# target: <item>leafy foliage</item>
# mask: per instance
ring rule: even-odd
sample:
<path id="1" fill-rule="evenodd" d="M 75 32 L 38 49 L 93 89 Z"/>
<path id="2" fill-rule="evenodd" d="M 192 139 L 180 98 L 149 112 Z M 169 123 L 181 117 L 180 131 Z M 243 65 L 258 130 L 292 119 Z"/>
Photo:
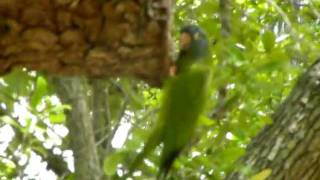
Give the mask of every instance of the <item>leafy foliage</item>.
<path id="1" fill-rule="evenodd" d="M 3 138 L 1 146 L 5 149 L 1 153 L 1 165 L 5 171 L 1 171 L 1 177 L 5 177 L 9 179 L 16 177 L 20 177 L 35 178 L 38 173 L 47 169 L 44 167 L 37 172 L 32 172 L 36 175 L 26 173 L 25 170 L 33 166 L 37 166 L 37 163 L 30 163 L 36 158 L 42 157 L 40 161 L 48 161 L 48 166 L 57 170 L 55 166 L 67 167 L 65 164 L 56 165 L 53 159 L 59 159 L 63 164 L 62 150 L 64 149 L 61 145 L 61 139 L 67 133 L 58 133 L 55 129 L 63 123 L 65 119 L 64 110 L 69 109 L 69 107 L 60 103 L 56 96 L 53 95 L 45 78 L 32 72 L 29 73 L 24 70 L 14 70 L 12 73 L 2 78 L 0 85 L 1 93 L 1 109 L 0 126 L 1 124 L 0 132 Z M 66 127 L 59 130 L 67 131 Z M 65 172 L 69 171 L 66 168 Z"/>

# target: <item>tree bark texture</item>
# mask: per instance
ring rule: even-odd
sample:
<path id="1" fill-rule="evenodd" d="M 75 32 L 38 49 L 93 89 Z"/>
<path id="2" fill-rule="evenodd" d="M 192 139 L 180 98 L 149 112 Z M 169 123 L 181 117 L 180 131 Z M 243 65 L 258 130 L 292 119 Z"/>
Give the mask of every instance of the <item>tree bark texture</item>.
<path id="1" fill-rule="evenodd" d="M 25 67 L 35 70 L 40 70 L 54 74 L 71 75 L 77 75 L 82 74 L 95 77 L 108 76 L 134 76 L 155 85 L 159 85 L 168 73 L 170 61 L 169 53 L 170 49 L 170 40 L 169 29 L 171 0 L 0 0 L 0 73 L 4 74 L 14 67 Z"/>
<path id="2" fill-rule="evenodd" d="M 89 80 L 90 82 L 89 83 L 91 87 L 92 93 L 91 111 L 92 113 L 92 124 L 94 131 L 95 136 L 95 140 L 97 147 L 99 159 L 100 163 L 102 164 L 104 159 L 108 154 L 108 153 L 111 149 L 112 131 L 111 120 L 111 116 L 109 100 L 109 92 L 108 88 L 109 84 L 107 80 L 105 79 L 96 79 L 94 78 Z"/>
<path id="3" fill-rule="evenodd" d="M 67 77 L 63 78 L 54 78 L 53 82 L 55 83 L 58 94 L 61 100 L 65 103 L 71 105 L 72 109 L 67 113 L 67 126 L 70 132 L 69 136 L 71 143 L 70 145 L 73 151 L 75 162 L 75 179 L 80 180 L 100 180 L 102 176 L 102 173 L 95 142 L 94 133 L 92 122 L 92 118 L 90 116 L 90 102 L 88 96 L 88 84 L 86 79 L 82 77 Z"/>
<path id="4" fill-rule="evenodd" d="M 273 124 L 267 126 L 256 136 L 248 147 L 246 154 L 239 161 L 240 164 L 250 169 L 252 173 L 246 174 L 243 167 L 237 172 L 232 173 L 225 179 L 232 180 L 238 180 L 247 179 L 254 174 L 261 172 L 267 169 L 273 170 L 268 179 L 273 180 L 320 180 L 320 60 L 319 60 L 308 69 L 299 79 L 296 85 L 287 99 L 280 106 L 275 113 L 273 117 Z"/>

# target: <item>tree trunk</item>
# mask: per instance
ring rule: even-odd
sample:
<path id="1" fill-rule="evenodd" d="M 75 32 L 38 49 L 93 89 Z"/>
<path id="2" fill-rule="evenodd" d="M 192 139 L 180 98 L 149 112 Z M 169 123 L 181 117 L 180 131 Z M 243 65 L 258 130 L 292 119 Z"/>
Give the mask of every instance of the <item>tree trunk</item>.
<path id="1" fill-rule="evenodd" d="M 75 163 L 75 179 L 80 180 L 100 180 L 102 176 L 101 167 L 99 162 L 97 150 L 94 137 L 94 133 L 92 125 L 92 119 L 90 116 L 90 109 L 88 95 L 88 86 L 87 82 L 85 78 L 77 77 L 71 77 L 69 78 L 54 78 L 54 82 L 59 96 L 63 103 L 70 104 L 72 108 L 67 114 L 67 126 L 70 132 L 69 136 L 71 143 L 71 149 L 72 147 Z"/>
<path id="2" fill-rule="evenodd" d="M 273 124 L 266 126 L 252 141 L 248 147 L 246 154 L 239 161 L 240 165 L 238 171 L 232 173 L 225 179 L 232 180 L 236 180 L 249 179 L 251 176 L 268 169 L 273 171 L 267 179 L 274 180 L 320 180 L 320 58 L 316 63 L 311 66 L 308 71 L 303 74 L 299 79 L 295 87 L 289 96 L 277 110 L 273 117 Z M 250 171 L 248 172 L 248 167 Z"/>

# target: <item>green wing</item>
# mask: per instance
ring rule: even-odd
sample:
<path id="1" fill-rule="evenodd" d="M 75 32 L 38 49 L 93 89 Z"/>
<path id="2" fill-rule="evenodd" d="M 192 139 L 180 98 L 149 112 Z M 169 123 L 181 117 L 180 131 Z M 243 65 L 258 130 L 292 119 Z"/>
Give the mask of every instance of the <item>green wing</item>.
<path id="1" fill-rule="evenodd" d="M 192 70 L 180 74 L 176 77 L 168 84 L 161 107 L 159 121 L 163 121 L 163 136 L 162 134 L 163 149 L 161 154 L 160 167 L 160 173 L 166 175 L 174 160 L 179 154 L 183 148 L 191 139 L 195 129 L 198 120 L 204 108 L 208 97 L 207 93 L 210 76 L 210 70 L 203 67 L 197 67 L 190 69 Z"/>

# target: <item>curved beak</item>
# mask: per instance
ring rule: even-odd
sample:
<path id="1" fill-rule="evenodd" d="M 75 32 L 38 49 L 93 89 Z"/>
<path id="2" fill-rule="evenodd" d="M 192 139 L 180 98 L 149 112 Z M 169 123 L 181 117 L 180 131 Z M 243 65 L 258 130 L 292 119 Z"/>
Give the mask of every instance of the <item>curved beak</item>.
<path id="1" fill-rule="evenodd" d="M 192 39 L 191 35 L 189 33 L 183 32 L 182 34 L 181 32 L 179 43 L 180 49 L 183 50 L 188 49 L 190 46 Z"/>

